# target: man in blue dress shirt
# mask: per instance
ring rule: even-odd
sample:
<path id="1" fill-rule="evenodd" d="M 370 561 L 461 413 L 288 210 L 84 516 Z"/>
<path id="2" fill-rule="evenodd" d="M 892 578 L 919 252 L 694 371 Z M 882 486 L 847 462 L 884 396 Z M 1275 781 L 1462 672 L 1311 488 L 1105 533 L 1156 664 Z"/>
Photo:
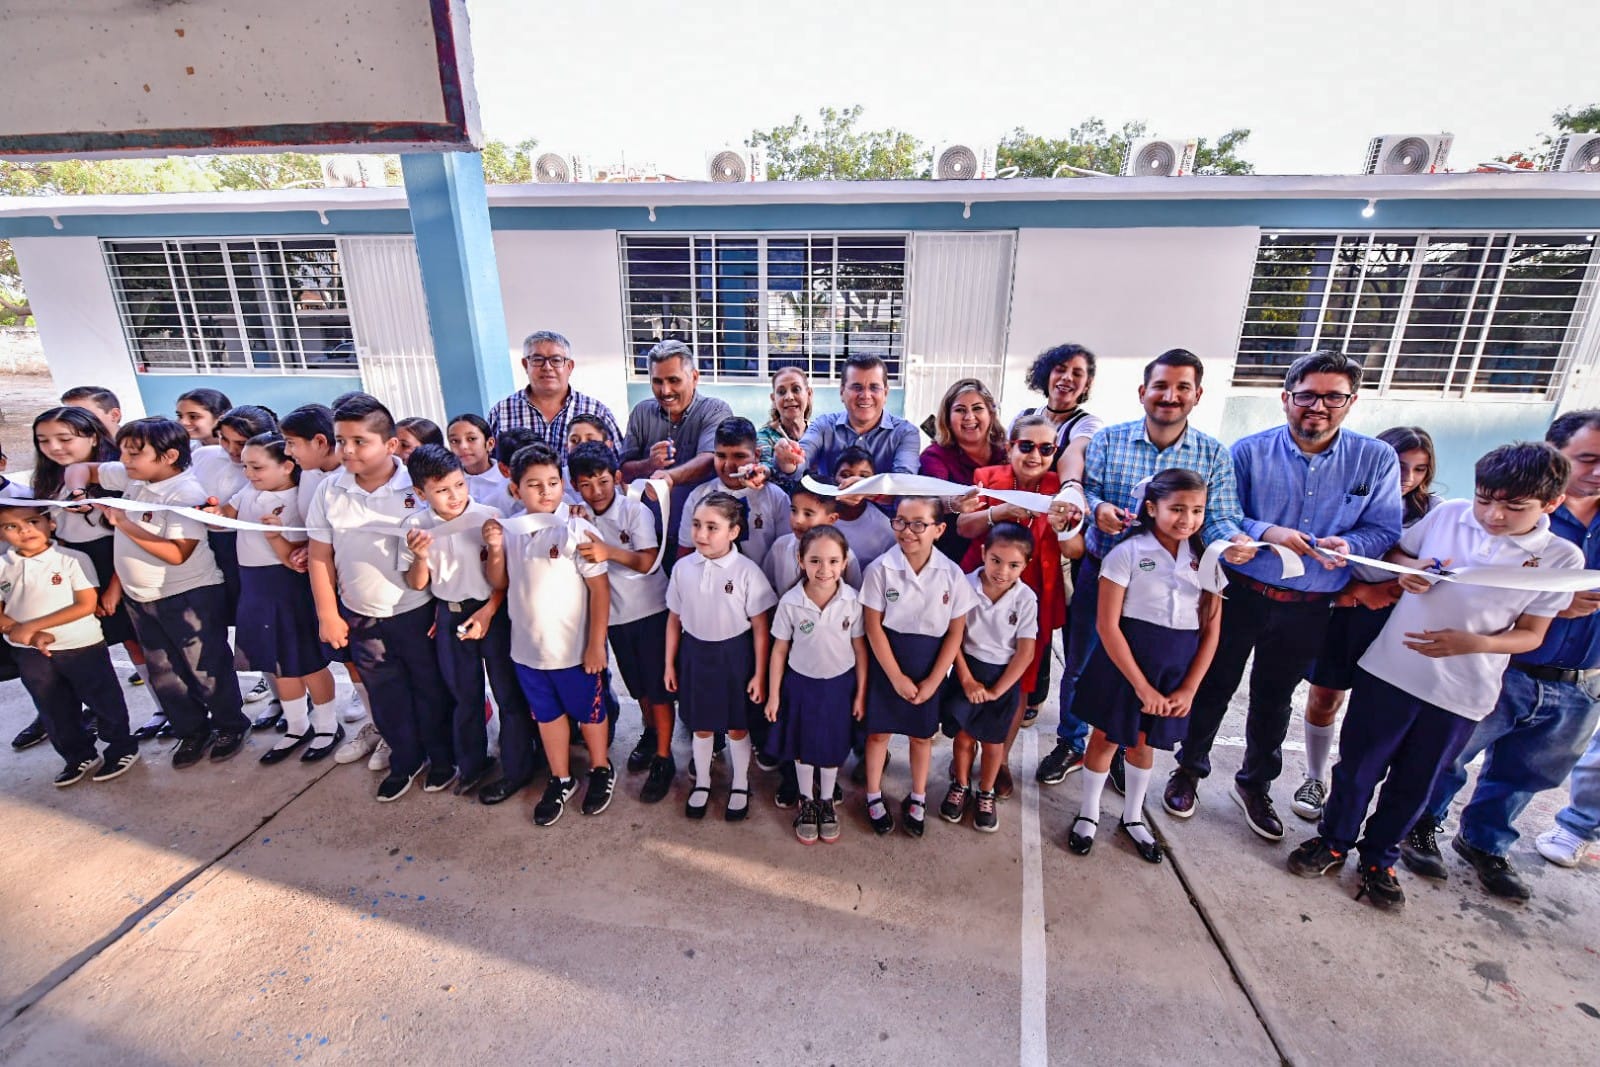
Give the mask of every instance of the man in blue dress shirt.
<path id="1" fill-rule="evenodd" d="M 1305 558 L 1305 574 L 1285 579 L 1277 553 L 1260 551 L 1249 563 L 1230 566 L 1219 647 L 1193 702 L 1188 733 L 1163 797 L 1167 812 L 1185 819 L 1196 809 L 1198 782 L 1210 773 L 1210 749 L 1253 652 L 1244 762 L 1234 781 L 1234 795 L 1252 829 L 1265 839 L 1280 840 L 1284 831 L 1270 798 L 1269 788 L 1282 770 L 1282 747 L 1291 717 L 1290 698 L 1308 666 L 1320 652 L 1335 595 L 1348 583 L 1343 563 L 1319 548 L 1379 558 L 1398 540 L 1402 526 L 1397 455 L 1385 442 L 1339 428 L 1355 401 L 1362 374 L 1361 364 L 1341 354 L 1316 352 L 1297 359 L 1286 373 L 1282 402 L 1287 423 L 1237 440 L 1231 450 L 1244 530 L 1254 540 L 1282 546 Z"/>
<path id="2" fill-rule="evenodd" d="M 840 391 L 845 410 L 815 416 L 797 445 L 782 441 L 775 450 L 774 463 L 783 475 L 796 477 L 803 472 L 825 481 L 832 480 L 839 455 L 848 447 L 860 446 L 872 455 L 874 473 L 917 474 L 922 442 L 915 424 L 884 411 L 888 396 L 887 364 L 876 356 L 852 356 L 846 363 Z"/>

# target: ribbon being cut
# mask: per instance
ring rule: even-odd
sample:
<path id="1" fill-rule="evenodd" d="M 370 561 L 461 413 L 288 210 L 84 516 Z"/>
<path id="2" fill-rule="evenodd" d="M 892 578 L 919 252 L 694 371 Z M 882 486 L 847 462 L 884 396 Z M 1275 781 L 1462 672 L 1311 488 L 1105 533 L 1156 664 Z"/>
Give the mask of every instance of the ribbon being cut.
<path id="1" fill-rule="evenodd" d="M 975 495 L 1020 507 L 1036 514 L 1049 514 L 1054 504 L 1063 503 L 1076 509 L 1080 516 L 1068 529 L 1058 532 L 1058 539 L 1067 540 L 1082 532 L 1087 519 L 1087 501 L 1080 486 L 1075 483 L 1067 484 L 1055 497 L 1019 490 L 1001 490 L 962 484 L 921 475 L 891 473 L 868 476 L 846 487 L 841 487 L 818 481 L 807 475 L 802 477 L 802 484 L 812 492 L 831 497 L 850 496 L 918 496 L 960 499 Z"/>

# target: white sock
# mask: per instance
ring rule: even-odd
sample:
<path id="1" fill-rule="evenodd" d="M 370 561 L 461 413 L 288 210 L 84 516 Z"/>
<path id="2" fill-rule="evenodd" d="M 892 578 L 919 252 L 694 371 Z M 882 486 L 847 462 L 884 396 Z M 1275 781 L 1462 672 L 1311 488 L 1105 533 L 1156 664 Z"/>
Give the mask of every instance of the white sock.
<path id="1" fill-rule="evenodd" d="M 1129 763 L 1125 763 L 1126 782 L 1122 820 L 1125 824 L 1144 821 L 1143 806 L 1149 784 L 1153 774 L 1153 768 L 1139 768 Z M 1136 841 L 1145 844 L 1154 843 L 1154 838 L 1144 825 L 1130 826 L 1127 831 Z"/>
<path id="2" fill-rule="evenodd" d="M 727 751 L 732 777 L 731 787 L 736 790 L 749 788 L 748 771 L 753 749 L 751 738 L 747 735 L 740 739 L 729 738 Z M 735 804 L 731 799 L 730 806 L 738 807 L 742 805 L 743 797 L 735 797 L 741 803 Z"/>
<path id="3" fill-rule="evenodd" d="M 1109 771 L 1095 772 L 1089 770 L 1085 767 L 1080 773 L 1080 806 L 1077 818 L 1089 820 L 1097 823 L 1100 815 L 1100 804 L 1105 785 L 1109 776 Z"/>
<path id="4" fill-rule="evenodd" d="M 310 726 L 313 731 L 321 734 L 334 735 L 337 723 L 337 716 L 334 703 L 330 702 L 322 705 L 308 705 Z M 284 702 L 286 714 L 288 713 L 288 702 Z"/>
<path id="5" fill-rule="evenodd" d="M 714 738 L 710 736 L 702 737 L 696 734 L 692 739 L 692 760 L 694 772 L 694 788 L 699 789 L 710 789 L 712 755 Z"/>
<path id="6" fill-rule="evenodd" d="M 801 797 L 815 799 L 812 792 L 815 780 L 815 766 L 798 761 L 794 764 Z"/>
<path id="7" fill-rule="evenodd" d="M 1318 726 L 1308 721 L 1305 723 L 1306 769 L 1306 776 L 1327 783 L 1329 775 L 1329 762 L 1336 729 L 1334 725 Z"/>
<path id="8" fill-rule="evenodd" d="M 372 705 L 366 684 L 362 682 L 355 682 L 353 686 L 354 691 L 369 719 L 372 718 Z"/>
<path id="9" fill-rule="evenodd" d="M 823 767 L 819 769 L 819 785 L 817 799 L 821 801 L 832 801 L 836 785 L 836 781 L 839 768 L 835 767 Z"/>
<path id="10" fill-rule="evenodd" d="M 277 748 L 287 748 L 296 743 L 295 738 L 305 734 L 309 726 L 308 709 L 308 698 L 304 694 L 299 698 L 279 698 L 283 711 L 288 732 L 272 747 Z"/>

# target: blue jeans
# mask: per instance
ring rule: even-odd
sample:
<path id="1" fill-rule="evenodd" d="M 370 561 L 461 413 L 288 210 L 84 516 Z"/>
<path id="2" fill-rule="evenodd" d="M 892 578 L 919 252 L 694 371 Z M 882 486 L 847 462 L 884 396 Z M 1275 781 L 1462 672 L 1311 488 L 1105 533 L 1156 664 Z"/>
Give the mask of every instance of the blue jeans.
<path id="1" fill-rule="evenodd" d="M 1089 555 L 1085 555 L 1075 578 L 1067 625 L 1062 634 L 1064 660 L 1059 695 L 1058 740 L 1066 742 L 1080 754 L 1086 749 L 1090 726 L 1073 715 L 1071 711 L 1077 682 L 1098 642 L 1096 623 L 1100 561 Z"/>
<path id="2" fill-rule="evenodd" d="M 1570 778 L 1570 803 L 1556 814 L 1556 823 L 1586 841 L 1600 840 L 1600 734 L 1596 734 L 1572 770 Z"/>
<path id="3" fill-rule="evenodd" d="M 1469 845 L 1497 856 L 1506 856 L 1519 835 L 1512 825 L 1537 793 L 1560 786 L 1574 767 L 1600 718 L 1600 680 L 1582 684 L 1538 680 L 1513 667 L 1506 670 L 1499 699 L 1488 717 L 1477 723 L 1461 752 L 1436 782 L 1426 811 L 1441 823 L 1455 795 L 1467 781 L 1466 765 L 1480 753 L 1487 753 L 1473 793 L 1461 814 L 1459 834 Z M 1600 817 L 1600 803 L 1593 812 Z"/>

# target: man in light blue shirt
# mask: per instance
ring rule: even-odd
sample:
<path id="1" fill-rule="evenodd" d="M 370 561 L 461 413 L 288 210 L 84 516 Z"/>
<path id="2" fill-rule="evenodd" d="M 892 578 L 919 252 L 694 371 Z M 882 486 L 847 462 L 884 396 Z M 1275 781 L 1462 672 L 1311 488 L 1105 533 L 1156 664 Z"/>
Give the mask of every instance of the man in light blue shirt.
<path id="1" fill-rule="evenodd" d="M 1399 539 L 1403 510 L 1399 493 L 1398 456 L 1385 442 L 1339 428 L 1355 400 L 1361 379 L 1361 364 L 1343 355 L 1317 352 L 1299 358 L 1287 371 L 1282 399 L 1287 424 L 1245 437 L 1231 447 L 1244 528 L 1252 539 L 1284 547 L 1305 559 L 1305 574 L 1286 579 L 1277 554 L 1263 551 L 1246 563 L 1230 565 L 1219 646 L 1191 707 L 1189 730 L 1163 798 L 1167 811 L 1184 819 L 1195 811 L 1198 781 L 1210 773 L 1210 750 L 1248 660 L 1253 653 L 1244 763 L 1235 780 L 1234 795 L 1254 832 L 1274 841 L 1284 836 L 1268 790 L 1283 768 L 1281 747 L 1291 719 L 1291 694 L 1323 645 L 1334 597 L 1350 580 L 1342 562 L 1322 549 L 1379 558 Z"/>
<path id="2" fill-rule="evenodd" d="M 847 447 L 860 446 L 872 455 L 874 473 L 917 474 L 922 445 L 917 426 L 885 411 L 888 391 L 887 367 L 883 360 L 875 356 L 854 356 L 846 362 L 841 389 L 844 411 L 815 416 L 797 445 L 783 441 L 775 448 L 774 463 L 782 474 L 796 477 L 805 471 L 822 480 L 832 480 L 839 456 Z"/>

